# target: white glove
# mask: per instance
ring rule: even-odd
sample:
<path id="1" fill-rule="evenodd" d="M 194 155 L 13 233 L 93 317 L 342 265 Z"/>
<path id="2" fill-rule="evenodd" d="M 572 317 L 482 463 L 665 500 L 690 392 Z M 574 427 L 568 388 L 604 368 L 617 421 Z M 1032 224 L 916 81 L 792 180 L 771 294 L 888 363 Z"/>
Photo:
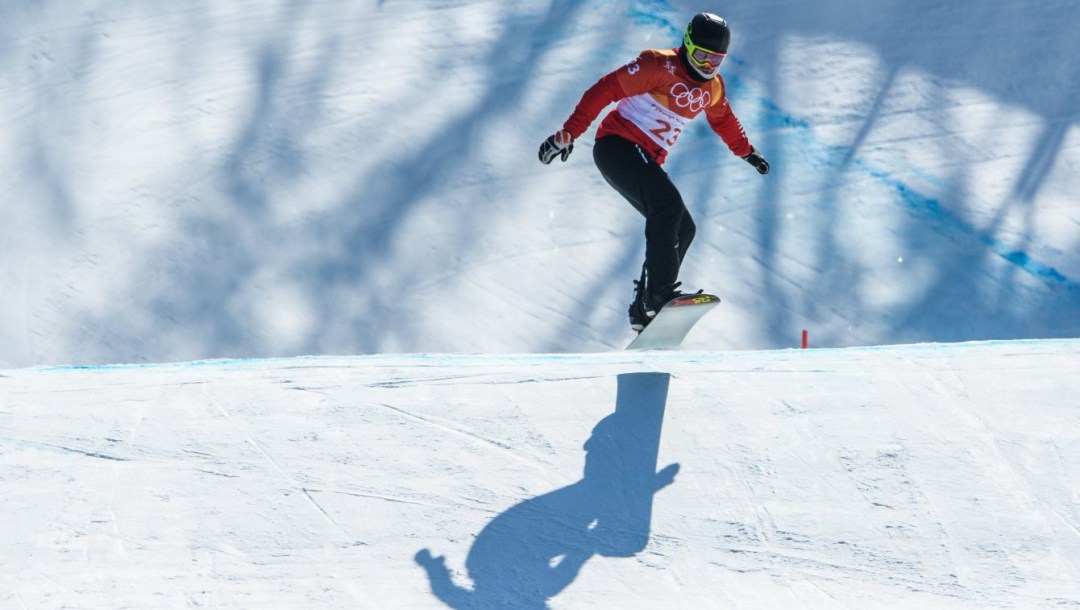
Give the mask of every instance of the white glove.
<path id="1" fill-rule="evenodd" d="M 539 149 L 539 159 L 542 164 L 549 164 L 557 156 L 561 155 L 561 159 L 564 163 L 573 150 L 574 140 L 573 136 L 566 130 L 562 129 L 546 139 Z"/>

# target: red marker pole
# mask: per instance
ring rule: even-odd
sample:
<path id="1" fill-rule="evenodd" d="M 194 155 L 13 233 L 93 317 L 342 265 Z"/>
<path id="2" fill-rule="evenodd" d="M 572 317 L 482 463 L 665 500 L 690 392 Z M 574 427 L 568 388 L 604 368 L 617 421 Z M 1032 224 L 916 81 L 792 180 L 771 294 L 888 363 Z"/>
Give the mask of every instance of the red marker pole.
<path id="1" fill-rule="evenodd" d="M 802 349 L 808 349 L 808 330 L 804 329 L 802 332 Z"/>

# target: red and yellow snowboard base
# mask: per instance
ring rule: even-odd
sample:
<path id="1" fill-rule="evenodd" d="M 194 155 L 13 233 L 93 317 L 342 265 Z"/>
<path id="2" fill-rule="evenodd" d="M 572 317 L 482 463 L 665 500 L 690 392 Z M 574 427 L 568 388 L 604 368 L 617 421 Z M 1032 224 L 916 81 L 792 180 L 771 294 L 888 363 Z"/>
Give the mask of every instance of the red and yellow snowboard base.
<path id="1" fill-rule="evenodd" d="M 666 303 L 656 316 L 627 347 L 628 350 L 659 349 L 673 349 L 679 346 L 696 323 L 707 313 L 720 303 L 720 298 L 710 294 L 694 294 L 681 296 Z"/>

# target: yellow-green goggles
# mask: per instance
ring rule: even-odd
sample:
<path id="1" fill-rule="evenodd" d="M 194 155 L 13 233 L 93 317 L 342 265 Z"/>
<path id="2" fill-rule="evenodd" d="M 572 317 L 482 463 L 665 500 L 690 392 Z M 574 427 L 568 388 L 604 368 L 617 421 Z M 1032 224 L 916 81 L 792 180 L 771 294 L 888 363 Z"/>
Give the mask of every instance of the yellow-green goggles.
<path id="1" fill-rule="evenodd" d="M 724 59 L 727 53 L 718 53 L 697 45 L 692 42 L 688 33 L 684 38 L 683 44 L 686 49 L 687 57 L 698 67 L 712 71 L 718 70 Z"/>

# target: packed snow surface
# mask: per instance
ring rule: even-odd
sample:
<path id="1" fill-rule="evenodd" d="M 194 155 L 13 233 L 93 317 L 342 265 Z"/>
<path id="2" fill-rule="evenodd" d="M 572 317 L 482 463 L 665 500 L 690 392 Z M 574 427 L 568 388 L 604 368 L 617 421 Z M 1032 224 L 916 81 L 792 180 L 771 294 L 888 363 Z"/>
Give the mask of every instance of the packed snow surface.
<path id="1" fill-rule="evenodd" d="M 195 362 L 168 366 L 23 369 L 0 376 L 0 515 L 4 569 L 0 574 L 0 606 L 7 608 L 543 608 L 1027 608 L 1080 607 L 1080 341 L 1038 341 L 830 350 L 471 356 L 417 355 Z"/>

